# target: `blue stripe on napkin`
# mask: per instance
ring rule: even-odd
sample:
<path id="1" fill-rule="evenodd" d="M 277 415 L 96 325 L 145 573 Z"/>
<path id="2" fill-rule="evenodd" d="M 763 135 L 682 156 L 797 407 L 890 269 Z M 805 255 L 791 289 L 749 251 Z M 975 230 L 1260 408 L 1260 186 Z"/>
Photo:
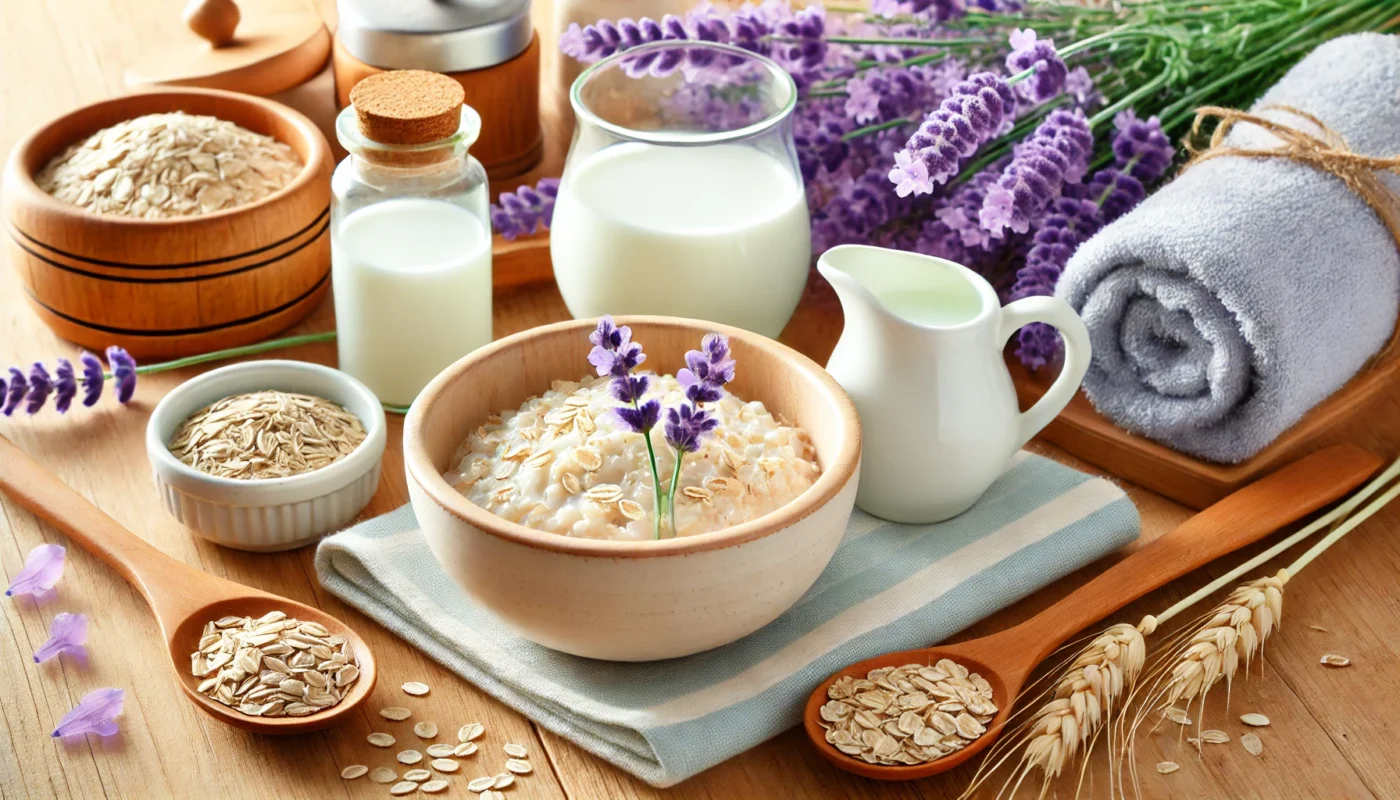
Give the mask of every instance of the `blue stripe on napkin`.
<path id="1" fill-rule="evenodd" d="M 408 505 L 323 540 L 314 559 L 321 582 L 328 589 L 471 682 L 555 732 L 656 786 L 672 785 L 768 739 L 799 721 L 802 704 L 811 689 L 834 670 L 879 653 L 925 646 L 938 641 L 1134 539 L 1140 526 L 1136 509 L 1117 486 L 1044 458 L 1022 452 L 973 509 L 946 523 L 919 526 L 893 524 L 855 511 L 841 545 L 818 581 L 794 607 L 767 627 L 733 644 L 685 658 L 649 663 L 606 662 L 565 655 L 520 639 L 472 601 L 442 572 L 417 528 Z"/>

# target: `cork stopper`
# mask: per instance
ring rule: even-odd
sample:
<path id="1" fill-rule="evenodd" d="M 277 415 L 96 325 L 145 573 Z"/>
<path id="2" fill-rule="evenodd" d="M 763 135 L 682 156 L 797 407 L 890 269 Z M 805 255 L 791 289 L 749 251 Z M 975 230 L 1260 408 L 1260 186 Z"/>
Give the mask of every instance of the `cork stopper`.
<path id="1" fill-rule="evenodd" d="M 420 70 L 399 70 L 374 74 L 358 82 L 350 91 L 350 101 L 355 109 L 361 133 L 375 142 L 398 145 L 425 144 L 449 137 L 458 130 L 465 97 L 464 89 L 458 82 L 442 74 Z"/>

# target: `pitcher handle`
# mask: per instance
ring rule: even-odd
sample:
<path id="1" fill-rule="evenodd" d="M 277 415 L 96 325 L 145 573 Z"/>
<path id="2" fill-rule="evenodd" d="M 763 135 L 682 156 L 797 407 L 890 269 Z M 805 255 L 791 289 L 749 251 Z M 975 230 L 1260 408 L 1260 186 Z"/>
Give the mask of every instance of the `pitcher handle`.
<path id="1" fill-rule="evenodd" d="M 1090 363 L 1091 348 L 1088 330 L 1076 312 L 1062 299 L 1049 296 L 1031 296 L 1008 304 L 1001 311 L 999 341 L 1004 344 L 1017 330 L 1029 324 L 1040 322 L 1051 325 L 1060 331 L 1064 344 L 1064 362 L 1059 375 L 1052 385 L 1032 407 L 1020 415 L 1016 449 L 1020 449 L 1056 417 L 1074 396 L 1086 373 Z"/>

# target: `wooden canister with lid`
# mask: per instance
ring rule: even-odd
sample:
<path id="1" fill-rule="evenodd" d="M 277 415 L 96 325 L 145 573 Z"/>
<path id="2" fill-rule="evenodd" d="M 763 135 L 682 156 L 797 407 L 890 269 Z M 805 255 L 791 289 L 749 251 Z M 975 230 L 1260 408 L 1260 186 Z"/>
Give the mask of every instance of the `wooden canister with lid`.
<path id="1" fill-rule="evenodd" d="M 482 132 L 472 151 L 493 179 L 517 176 L 537 165 L 544 151 L 539 116 L 540 42 L 531 22 L 529 0 L 397 0 L 391 4 L 376 0 L 337 0 L 339 19 L 332 55 L 338 105 L 346 106 L 354 85 L 368 76 L 389 70 L 418 69 L 446 74 L 464 87 L 465 99 L 482 117 Z"/>

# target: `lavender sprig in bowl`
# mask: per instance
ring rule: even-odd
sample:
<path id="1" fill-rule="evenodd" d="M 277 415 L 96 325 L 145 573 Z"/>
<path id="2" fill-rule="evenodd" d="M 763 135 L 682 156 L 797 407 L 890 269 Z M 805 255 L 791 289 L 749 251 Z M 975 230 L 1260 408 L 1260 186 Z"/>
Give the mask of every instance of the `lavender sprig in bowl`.
<path id="1" fill-rule="evenodd" d="M 860 447 L 860 424 L 848 397 L 819 365 L 781 344 L 749 332 L 703 322 L 663 317 L 618 317 L 614 325 L 629 328 L 632 341 L 645 344 L 646 366 L 684 366 L 703 378 L 685 359 L 693 349 L 713 359 L 702 340 L 712 331 L 725 335 L 738 369 L 723 391 L 763 405 L 809 433 L 820 473 L 805 493 L 763 516 L 696 535 L 628 540 L 585 538 L 538 530 L 502 517 L 468 499 L 444 477 L 457 464 L 458 446 L 489 418 L 547 390 L 554 381 L 576 381 L 587 367 L 597 320 L 577 320 L 536 328 L 492 343 L 451 366 L 426 387 L 405 420 L 405 473 L 415 512 L 425 538 L 447 575 L 520 635 L 548 647 L 586 657 L 632 661 L 679 657 L 729 643 L 770 622 L 798 600 L 830 560 L 853 506 Z M 655 449 L 668 452 L 663 418 L 652 431 Z M 712 430 L 701 440 L 713 447 L 722 431 Z M 678 405 L 685 392 L 678 390 L 663 404 Z M 676 495 L 699 488 L 684 480 Z M 570 464 L 556 456 L 550 464 Z"/>

